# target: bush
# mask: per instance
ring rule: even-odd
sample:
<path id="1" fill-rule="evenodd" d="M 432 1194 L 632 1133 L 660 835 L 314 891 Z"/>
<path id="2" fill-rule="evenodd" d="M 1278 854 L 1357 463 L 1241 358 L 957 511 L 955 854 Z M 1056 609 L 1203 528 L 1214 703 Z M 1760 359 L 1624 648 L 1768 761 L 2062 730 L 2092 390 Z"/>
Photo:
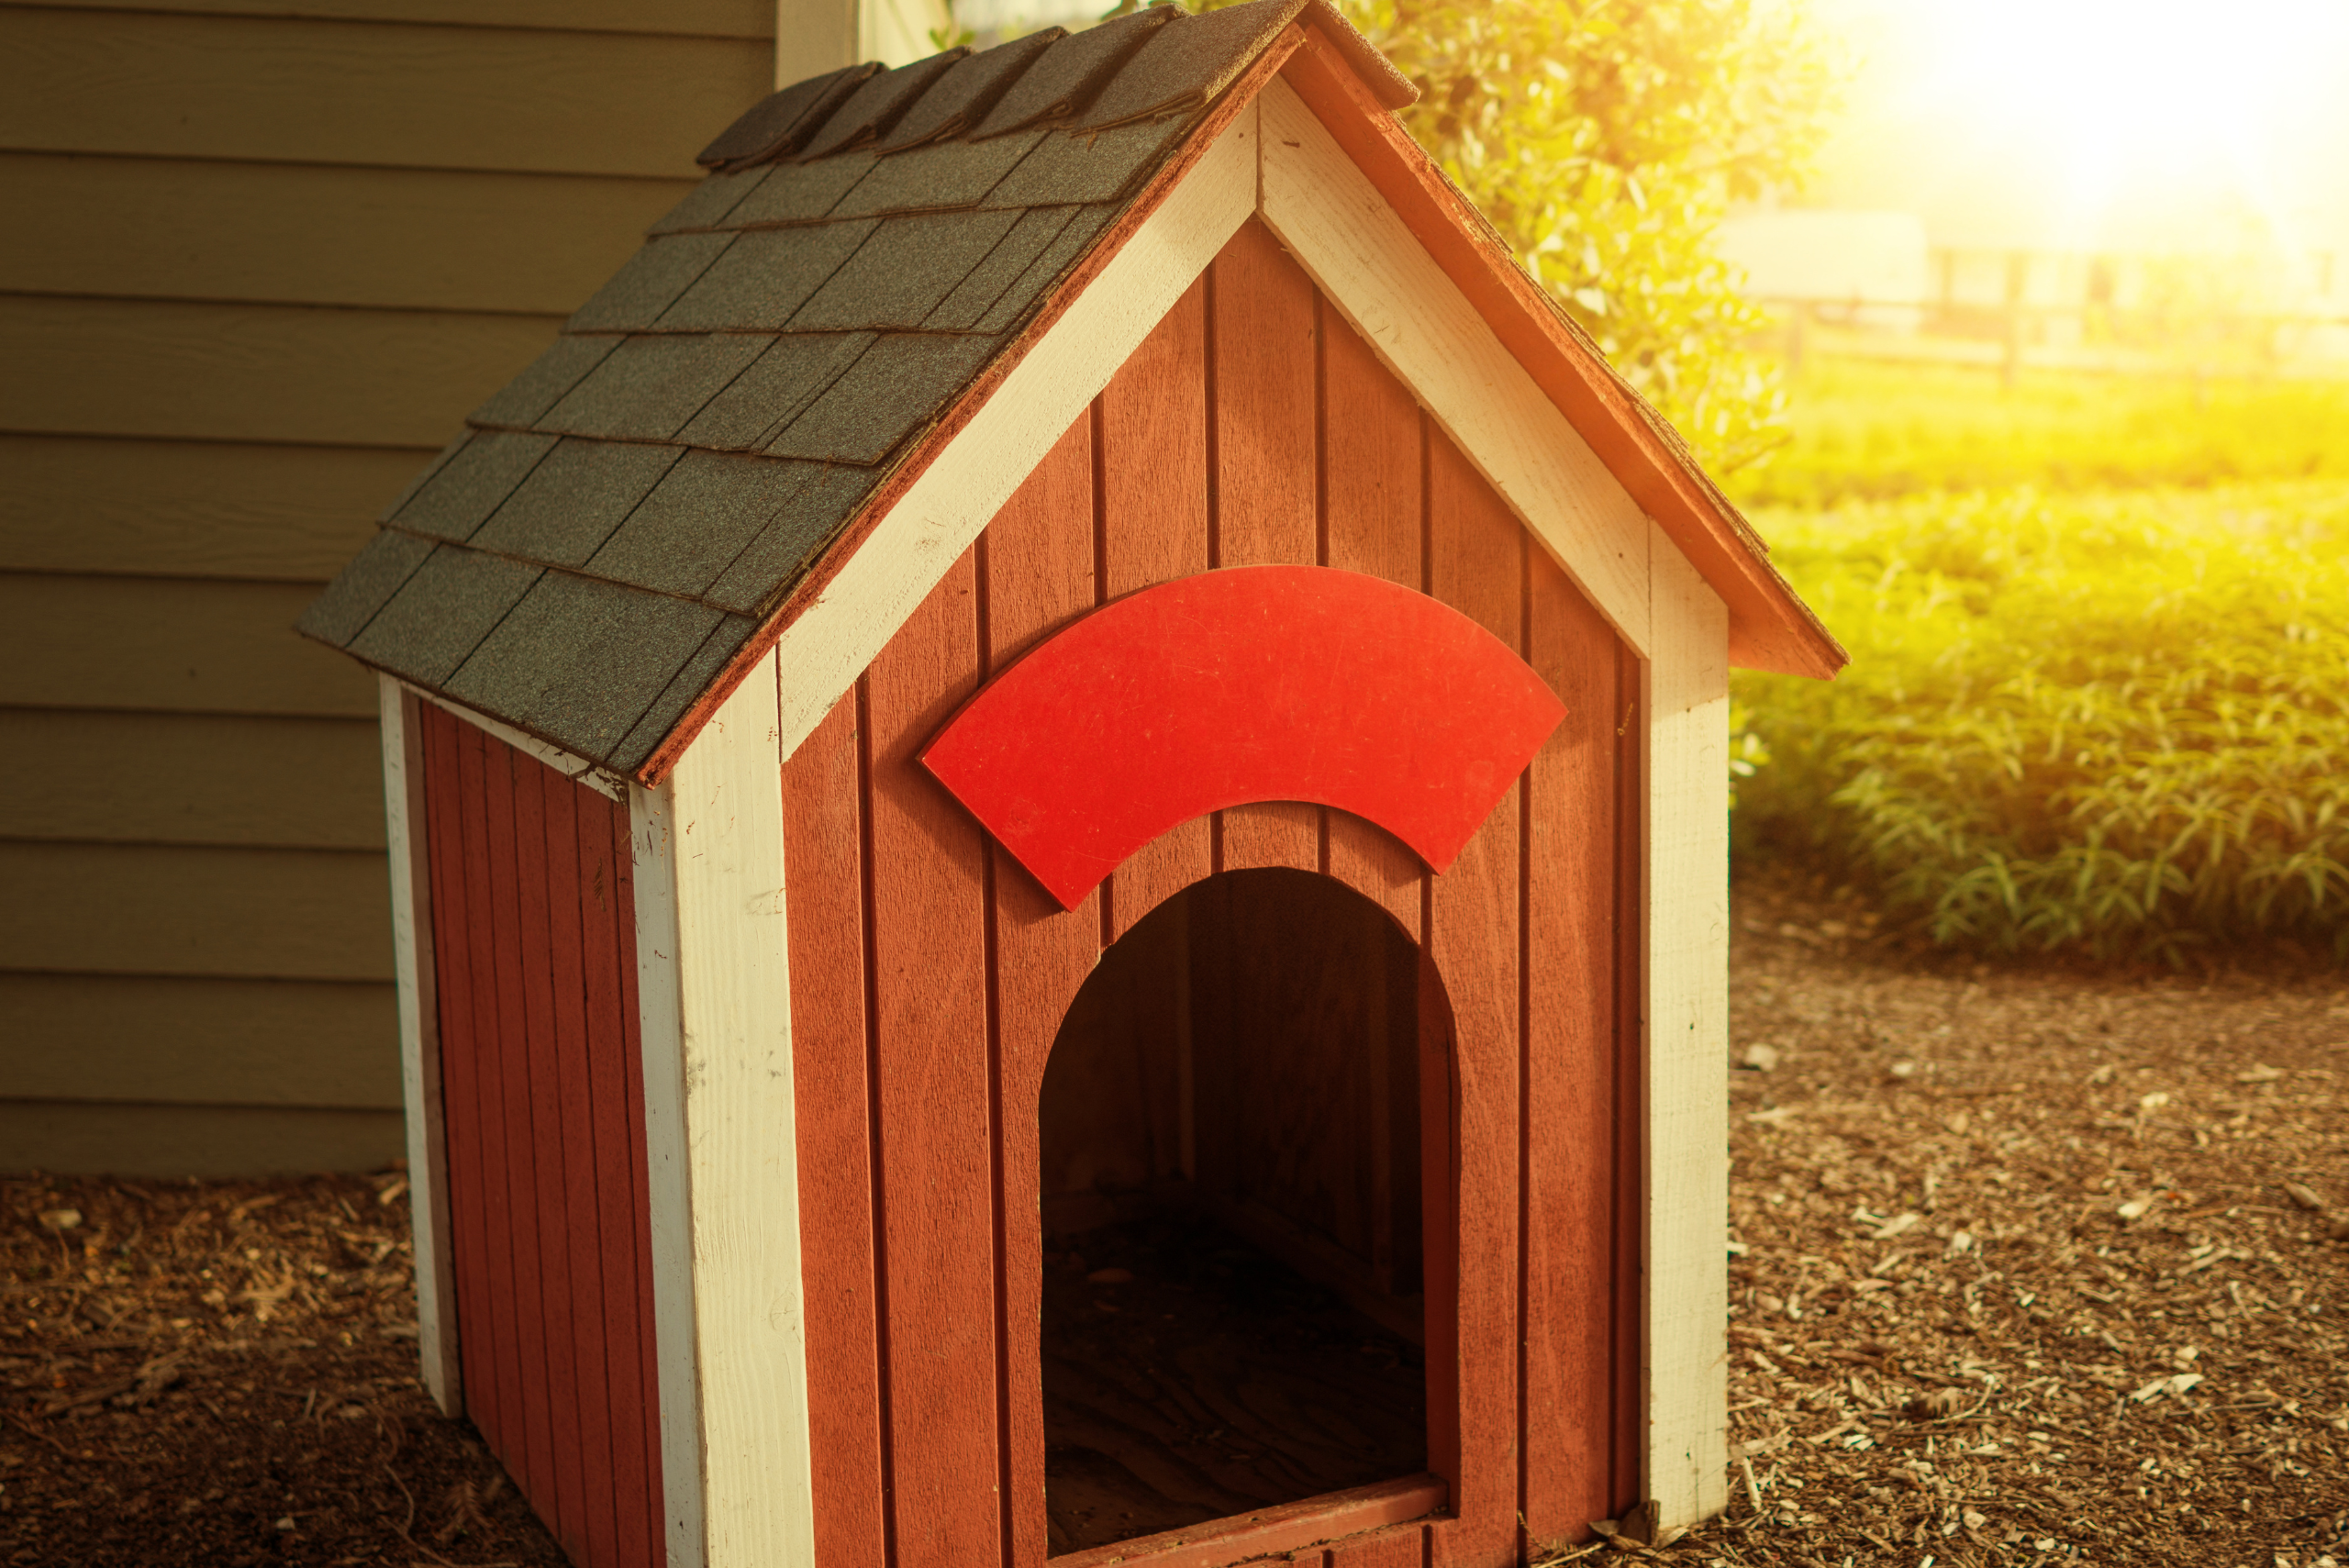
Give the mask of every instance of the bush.
<path id="1" fill-rule="evenodd" d="M 1739 840 L 1834 861 L 1945 944 L 2178 957 L 2188 945 L 2262 934 L 2349 948 L 2349 485 L 2307 484 L 2055 499 L 2026 489 L 1765 517 L 1780 564 L 1854 653 L 1853 666 L 1833 684 L 1742 673 L 1735 689 L 1769 762 L 1738 784 Z"/>

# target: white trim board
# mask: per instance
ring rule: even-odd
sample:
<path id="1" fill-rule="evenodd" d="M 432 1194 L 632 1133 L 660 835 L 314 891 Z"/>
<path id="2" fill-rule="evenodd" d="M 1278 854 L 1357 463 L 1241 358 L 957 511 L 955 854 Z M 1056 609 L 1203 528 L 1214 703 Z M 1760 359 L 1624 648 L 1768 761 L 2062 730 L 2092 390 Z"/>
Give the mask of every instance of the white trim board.
<path id="1" fill-rule="evenodd" d="M 1689 1525 L 1727 1507 L 1727 1483 L 1728 921 L 1728 615 L 1725 604 L 1653 522 L 1654 651 L 1643 671 L 1645 764 L 1644 1101 L 1642 1380 L 1647 1414 L 1643 1495 L 1657 1501 L 1659 1528 Z"/>
<path id="2" fill-rule="evenodd" d="M 672 1568 L 703 1568 L 705 1560 L 700 1402 L 694 1318 L 690 1194 L 685 1129 L 685 1085 L 679 980 L 675 853 L 672 786 L 666 782 L 657 789 L 629 788 L 630 832 L 645 1140 L 659 1427 L 666 1563 Z"/>
<path id="3" fill-rule="evenodd" d="M 776 644 L 781 678 L 780 749 L 786 757 L 809 734 L 1006 502 L 1256 208 L 1256 110 L 1252 104 L 1240 114 L 887 513 L 813 603 L 784 631 Z"/>
<path id="4" fill-rule="evenodd" d="M 463 1400 L 448 1196 L 435 962 L 432 942 L 429 865 L 421 740 L 413 698 L 393 677 L 378 675 L 378 693 L 396 995 L 419 1351 L 424 1383 L 440 1408 L 451 1417 L 462 1415 Z"/>
<path id="5" fill-rule="evenodd" d="M 384 675 L 380 678 L 395 682 L 408 695 L 430 704 L 540 761 L 571 780 L 618 802 L 626 799 L 627 781 L 595 763 L 441 695 Z"/>
<path id="6" fill-rule="evenodd" d="M 1263 217 L 1297 261 L 1637 653 L 1651 651 L 1648 582 L 1651 525 L 1628 491 L 1524 369 L 1379 192 L 1286 83 L 1275 77 L 1260 94 Z"/>

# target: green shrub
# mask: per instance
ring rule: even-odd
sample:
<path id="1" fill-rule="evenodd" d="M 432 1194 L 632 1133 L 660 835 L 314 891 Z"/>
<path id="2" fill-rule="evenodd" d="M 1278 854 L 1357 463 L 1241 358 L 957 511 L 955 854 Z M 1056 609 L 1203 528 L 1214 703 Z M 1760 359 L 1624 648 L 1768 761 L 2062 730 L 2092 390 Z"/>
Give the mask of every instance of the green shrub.
<path id="1" fill-rule="evenodd" d="M 2035 949 L 2176 956 L 2188 944 L 2278 934 L 2349 951 L 2349 485 L 2308 484 L 2056 499 L 2026 490 L 1851 506 L 1826 513 L 1765 516 L 1781 566 L 1853 651 L 1853 666 L 1832 684 L 1741 673 L 1734 691 L 1769 762 L 1738 784 L 1737 833 L 1748 850 L 1793 849 L 1876 884 L 1889 909 L 1914 914 L 1936 941 L 1996 950 Z"/>
<path id="2" fill-rule="evenodd" d="M 2030 484 L 2054 491 L 2215 484 L 2272 479 L 2349 478 L 2349 382 L 2212 380 L 2199 390 L 2187 377 L 2137 379 L 2052 372 L 2028 372 L 2011 392 L 2002 390 L 1995 371 L 1821 359 L 1809 364 L 1791 386 L 1788 441 L 1763 462 L 1728 474 L 1726 482 L 1742 504 L 1820 506 L 1851 500 Z"/>

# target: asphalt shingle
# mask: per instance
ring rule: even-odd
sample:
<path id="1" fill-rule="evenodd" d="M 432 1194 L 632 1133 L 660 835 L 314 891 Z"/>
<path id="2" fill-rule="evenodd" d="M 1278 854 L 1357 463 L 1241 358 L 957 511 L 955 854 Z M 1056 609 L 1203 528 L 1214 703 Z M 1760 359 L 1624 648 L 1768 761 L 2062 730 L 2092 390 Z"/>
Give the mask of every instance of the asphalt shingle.
<path id="1" fill-rule="evenodd" d="M 297 622 L 297 629 L 313 638 L 342 647 L 355 638 L 436 547 L 431 541 L 392 529 L 380 529 L 308 606 Z"/>
<path id="2" fill-rule="evenodd" d="M 970 56 L 956 63 L 874 144 L 883 151 L 905 150 L 936 139 L 960 136 L 985 117 L 998 99 L 1051 45 L 1068 35 L 1063 28 L 1052 27 Z"/>
<path id="3" fill-rule="evenodd" d="M 526 428 L 533 425 L 612 352 L 619 340 L 610 337 L 577 337 L 563 335 L 510 383 L 474 410 L 470 418 L 476 425 Z"/>
<path id="4" fill-rule="evenodd" d="M 799 576 L 881 479 L 882 470 L 846 465 L 789 464 L 817 471 L 701 595 L 710 603 L 745 614 L 761 614 L 772 607 L 779 594 Z"/>
<path id="5" fill-rule="evenodd" d="M 793 330 L 909 329 L 918 328 L 935 308 L 977 265 L 1016 223 L 1019 215 L 1011 211 L 958 212 L 899 216 L 886 220 L 797 312 L 789 323 Z"/>
<path id="6" fill-rule="evenodd" d="M 789 155 L 819 132 L 829 115 L 868 78 L 881 69 L 878 62 L 867 61 L 784 87 L 754 105 L 698 154 L 696 161 L 705 167 L 740 167 Z"/>
<path id="7" fill-rule="evenodd" d="M 622 740 L 607 755 L 609 764 L 624 772 L 635 772 L 645 762 L 756 628 L 756 623 L 744 617 L 729 616 L 720 620 L 701 645 L 670 681 Z"/>
<path id="8" fill-rule="evenodd" d="M 630 337 L 540 422 L 541 429 L 569 434 L 658 441 L 669 440 L 773 340 L 754 334 L 674 335 Z"/>
<path id="9" fill-rule="evenodd" d="M 873 152 L 859 150 L 834 155 L 808 164 L 767 166 L 773 172 L 765 183 L 729 213 L 727 224 L 738 228 L 776 224 L 814 222 L 828 216 L 842 195 L 864 177 L 876 161 Z"/>
<path id="10" fill-rule="evenodd" d="M 444 683 L 446 691 L 460 701 L 551 739 L 590 759 L 603 759 L 698 650 L 722 616 L 707 606 L 550 570 L 541 576 Z"/>
<path id="11" fill-rule="evenodd" d="M 1193 111 L 1219 93 L 1255 58 L 1275 33 L 1304 8 L 1302 0 L 1278 0 L 1273 4 L 1240 6 L 1200 16 L 1178 15 L 1163 27 L 1122 67 L 1076 122 L 1079 128 L 1097 129 L 1130 121 Z"/>
<path id="12" fill-rule="evenodd" d="M 1077 209 L 1062 206 L 1032 208 L 1019 215 L 1018 220 L 989 252 L 938 306 L 922 325 L 931 330 L 969 331 L 1025 270 L 1059 234 Z"/>
<path id="13" fill-rule="evenodd" d="M 758 189 L 775 171 L 774 165 L 761 165 L 729 172 L 714 172 L 704 179 L 681 202 L 651 228 L 651 235 L 719 227 L 739 205 Z"/>
<path id="14" fill-rule="evenodd" d="M 799 493 L 826 471 L 818 464 L 693 450 L 679 462 L 584 566 L 588 574 L 688 597 L 701 597 Z"/>
<path id="15" fill-rule="evenodd" d="M 1075 207 L 1067 224 L 1060 230 L 979 320 L 975 329 L 983 333 L 1002 333 L 1019 322 L 1038 304 L 1048 288 L 1061 276 L 1104 228 L 1119 209 L 1108 205 Z"/>
<path id="16" fill-rule="evenodd" d="M 466 540 L 522 481 L 554 444 L 554 437 L 535 433 L 493 431 L 476 433 L 429 478 L 390 519 L 409 531 L 456 541 Z"/>
<path id="17" fill-rule="evenodd" d="M 866 177 L 842 197 L 830 216 L 841 218 L 976 206 L 1041 139 L 1041 132 L 1027 132 L 985 142 L 941 141 L 880 158 Z"/>
<path id="18" fill-rule="evenodd" d="M 1182 139 L 1189 122 L 1180 118 L 1135 122 L 1096 132 L 1051 133 L 987 197 L 986 206 L 1022 208 L 1047 204 L 1109 201 L 1122 195 L 1142 169 L 1155 165 L 1166 150 Z"/>
<path id="19" fill-rule="evenodd" d="M 436 690 L 444 689 L 450 678 L 539 578 L 543 569 L 449 545 L 440 545 L 349 645 L 350 651 L 370 663 Z"/>
<path id="20" fill-rule="evenodd" d="M 971 54 L 968 47 L 958 47 L 874 76 L 863 83 L 802 150 L 804 159 L 819 159 L 874 139 L 884 132 L 954 64 Z"/>
<path id="21" fill-rule="evenodd" d="M 779 328 L 831 276 L 876 226 L 869 221 L 744 232 L 737 238 L 725 255 L 662 316 L 659 324 L 664 329 L 741 330 Z"/>
<path id="22" fill-rule="evenodd" d="M 655 238 L 643 247 L 566 323 L 566 332 L 622 332 L 649 327 L 714 263 L 734 239 L 724 232 L 701 232 Z"/>
<path id="23" fill-rule="evenodd" d="M 1022 73 L 979 124 L 966 134 L 982 139 L 1068 116 L 1083 108 L 1151 35 L 1182 12 L 1173 6 L 1152 6 L 1105 22 L 1053 43 L 1030 70 Z"/>
<path id="24" fill-rule="evenodd" d="M 476 548 L 548 564 L 578 566 L 596 551 L 676 462 L 682 449 L 678 447 L 566 439 L 556 447 L 475 534 L 471 542 Z"/>
<path id="25" fill-rule="evenodd" d="M 713 399 L 679 434 L 685 444 L 725 450 L 753 450 L 766 445 L 874 340 L 874 333 L 796 333 L 775 339 L 773 346 Z"/>
<path id="26" fill-rule="evenodd" d="M 963 385 L 998 347 L 995 339 L 920 334 L 883 337 L 835 382 L 826 395 L 802 414 L 766 450 L 772 455 L 868 464 L 880 462 L 907 433 L 935 416 L 951 395 Z"/>

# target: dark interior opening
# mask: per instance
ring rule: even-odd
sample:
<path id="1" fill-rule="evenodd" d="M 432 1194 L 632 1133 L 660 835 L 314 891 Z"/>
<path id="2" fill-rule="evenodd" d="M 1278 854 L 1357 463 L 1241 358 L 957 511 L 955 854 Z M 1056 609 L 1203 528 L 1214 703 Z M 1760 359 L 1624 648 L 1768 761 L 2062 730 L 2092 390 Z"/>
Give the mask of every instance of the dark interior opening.
<path id="1" fill-rule="evenodd" d="M 1260 870 L 1219 874 L 1167 901 L 1107 951 L 1063 1020 L 1044 1077 L 1039 1110 L 1044 1292 L 1041 1331 L 1050 1551 L 1055 1555 L 1422 1472 L 1429 1464 L 1422 1293 L 1418 952 L 1378 906 L 1333 880 L 1296 871 Z"/>

